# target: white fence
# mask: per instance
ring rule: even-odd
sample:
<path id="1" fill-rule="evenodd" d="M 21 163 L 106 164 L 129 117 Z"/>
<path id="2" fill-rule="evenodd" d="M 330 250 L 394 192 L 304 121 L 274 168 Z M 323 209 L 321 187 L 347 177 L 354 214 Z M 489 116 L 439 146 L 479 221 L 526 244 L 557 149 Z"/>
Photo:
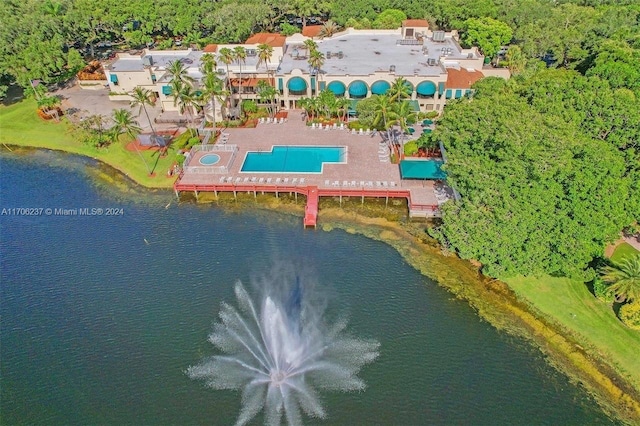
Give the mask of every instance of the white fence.
<path id="1" fill-rule="evenodd" d="M 225 174 L 229 172 L 228 167 L 232 164 L 238 152 L 238 148 L 237 145 L 221 145 L 215 144 L 213 145 L 197 145 L 192 148 L 185 158 L 183 169 L 185 173 L 204 174 Z M 226 165 L 222 166 L 189 166 L 190 163 L 197 152 L 209 152 L 213 153 L 218 152 L 230 152 L 232 153 L 230 158 Z"/>

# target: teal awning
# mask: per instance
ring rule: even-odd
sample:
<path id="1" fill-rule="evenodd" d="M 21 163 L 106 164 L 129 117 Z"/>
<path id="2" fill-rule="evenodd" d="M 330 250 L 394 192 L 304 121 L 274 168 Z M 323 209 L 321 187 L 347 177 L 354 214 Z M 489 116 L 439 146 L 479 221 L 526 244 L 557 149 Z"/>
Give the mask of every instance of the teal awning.
<path id="1" fill-rule="evenodd" d="M 312 90 L 315 90 L 316 88 L 316 81 L 315 77 L 311 77 L 311 86 Z"/>
<path id="2" fill-rule="evenodd" d="M 464 96 L 470 96 L 472 92 L 472 90 L 471 89 L 467 89 L 464 94 L 466 95 Z"/>
<path id="3" fill-rule="evenodd" d="M 409 100 L 411 101 L 407 101 L 410 103 L 412 111 L 419 112 L 420 110 L 420 106 L 418 101 L 416 100 Z"/>
<path id="4" fill-rule="evenodd" d="M 295 92 L 306 92 L 307 87 L 307 83 L 306 82 L 303 78 L 299 77 L 292 77 L 287 83 L 287 87 L 290 91 Z"/>
<path id="5" fill-rule="evenodd" d="M 444 93 L 445 89 L 445 84 L 444 82 L 440 82 L 438 85 L 438 91 L 439 95 L 442 95 Z"/>
<path id="6" fill-rule="evenodd" d="M 342 82 L 338 81 L 333 81 L 328 84 L 327 88 L 337 96 L 343 96 L 346 90 L 345 86 Z"/>
<path id="7" fill-rule="evenodd" d="M 113 74 L 110 74 L 110 81 L 115 84 L 119 83 L 118 82 L 118 78 L 117 75 Z"/>
<path id="8" fill-rule="evenodd" d="M 417 85 L 416 90 L 417 94 L 425 96 L 433 96 L 436 92 L 436 84 L 430 81 L 423 81 Z"/>
<path id="9" fill-rule="evenodd" d="M 322 81 L 320 82 L 319 83 L 319 91 L 322 91 L 326 89 L 326 82 Z"/>
<path id="10" fill-rule="evenodd" d="M 278 87 L 279 91 L 283 91 L 283 80 L 282 78 L 278 78 Z"/>
<path id="11" fill-rule="evenodd" d="M 462 97 L 462 90 L 459 89 L 455 91 L 455 99 L 458 99 Z"/>
<path id="12" fill-rule="evenodd" d="M 452 91 L 451 89 L 447 89 L 445 95 L 446 99 L 448 99 L 452 98 Z"/>
<path id="13" fill-rule="evenodd" d="M 364 82 L 360 80 L 357 80 L 352 82 L 349 86 L 349 95 L 352 97 L 366 97 L 366 96 L 368 92 L 368 87 L 365 82 Z"/>
<path id="14" fill-rule="evenodd" d="M 391 86 L 387 81 L 382 80 L 378 80 L 371 85 L 371 93 L 377 95 L 383 95 L 387 93 Z"/>
<path id="15" fill-rule="evenodd" d="M 446 179 L 446 174 L 441 169 L 443 162 L 435 160 L 401 160 L 400 165 L 401 179 L 424 179 L 437 180 Z"/>
<path id="16" fill-rule="evenodd" d="M 413 92 L 414 88 L 413 84 L 408 81 L 405 81 L 404 83 L 404 87 L 408 88 L 410 93 L 408 94 L 411 94 Z"/>
<path id="17" fill-rule="evenodd" d="M 172 90 L 171 86 L 165 85 L 166 86 L 162 86 L 162 93 L 167 96 L 172 94 Z"/>

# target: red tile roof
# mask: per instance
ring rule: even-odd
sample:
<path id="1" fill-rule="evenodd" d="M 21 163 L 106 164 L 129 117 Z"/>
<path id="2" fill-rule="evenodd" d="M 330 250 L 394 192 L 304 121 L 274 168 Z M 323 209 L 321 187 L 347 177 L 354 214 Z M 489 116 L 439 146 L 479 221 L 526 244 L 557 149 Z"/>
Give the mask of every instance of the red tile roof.
<path id="1" fill-rule="evenodd" d="M 204 47 L 203 51 L 206 53 L 213 53 L 217 52 L 218 45 L 216 44 L 208 44 L 208 45 Z"/>
<path id="2" fill-rule="evenodd" d="M 265 33 L 257 33 L 250 37 L 246 40 L 246 44 L 265 44 L 269 45 L 273 47 L 283 47 L 287 38 L 283 35 L 279 34 Z"/>
<path id="3" fill-rule="evenodd" d="M 428 22 L 427 20 L 417 19 L 407 19 L 402 22 L 403 27 L 415 27 L 428 28 L 429 26 Z"/>
<path id="4" fill-rule="evenodd" d="M 483 73 L 479 71 L 475 70 L 469 70 L 465 68 L 458 69 L 452 68 L 447 68 L 447 76 L 446 87 L 454 89 L 468 89 L 473 84 L 480 79 L 484 77 Z"/>
<path id="5" fill-rule="evenodd" d="M 308 25 L 302 28 L 302 35 L 308 37 L 316 37 L 320 34 L 322 27 L 322 25 Z"/>

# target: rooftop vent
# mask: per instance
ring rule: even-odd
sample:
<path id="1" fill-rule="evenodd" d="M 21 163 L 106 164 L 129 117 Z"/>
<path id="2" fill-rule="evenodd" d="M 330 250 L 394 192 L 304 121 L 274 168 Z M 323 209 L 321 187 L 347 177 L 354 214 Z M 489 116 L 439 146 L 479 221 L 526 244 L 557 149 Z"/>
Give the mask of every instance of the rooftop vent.
<path id="1" fill-rule="evenodd" d="M 432 38 L 434 42 L 441 42 L 445 41 L 445 32 L 443 31 L 434 31 L 433 34 Z"/>
<path id="2" fill-rule="evenodd" d="M 143 57 L 142 60 L 144 66 L 152 66 L 153 64 L 153 58 L 151 55 L 147 55 Z"/>
<path id="3" fill-rule="evenodd" d="M 396 70 L 396 66 L 394 65 L 390 65 L 389 68 L 389 72 L 395 72 Z"/>

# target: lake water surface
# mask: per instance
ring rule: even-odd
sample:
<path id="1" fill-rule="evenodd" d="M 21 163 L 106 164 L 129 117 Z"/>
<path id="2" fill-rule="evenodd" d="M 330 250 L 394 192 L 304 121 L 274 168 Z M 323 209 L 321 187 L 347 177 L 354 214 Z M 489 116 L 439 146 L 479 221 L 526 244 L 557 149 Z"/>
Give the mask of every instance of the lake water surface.
<path id="1" fill-rule="evenodd" d="M 240 405 L 240 393 L 211 390 L 185 376 L 185 370 L 216 351 L 207 340 L 222 301 L 234 303 L 233 286 L 238 279 L 249 285 L 253 276 L 281 261 L 305 266 L 329 301 L 329 314 L 349 314 L 351 335 L 380 341 L 380 356 L 359 374 L 368 384 L 364 393 L 322 394 L 328 418 L 322 421 L 307 419 L 309 424 L 336 425 L 422 425 L 445 424 L 502 425 L 525 424 L 607 424 L 612 423 L 583 392 L 549 367 L 537 352 L 527 344 L 499 332 L 480 320 L 473 310 L 409 266 L 393 249 L 382 243 L 340 231 L 302 230 L 301 218 L 266 212 L 231 212 L 213 205 L 176 204 L 170 191 L 140 197 L 108 191 L 89 178 L 94 162 L 47 151 L 24 155 L 0 154 L 1 208 L 118 208 L 125 214 L 114 216 L 18 216 L 7 214 L 0 216 L 1 424 L 134 424 L 227 425 L 235 421 Z"/>

